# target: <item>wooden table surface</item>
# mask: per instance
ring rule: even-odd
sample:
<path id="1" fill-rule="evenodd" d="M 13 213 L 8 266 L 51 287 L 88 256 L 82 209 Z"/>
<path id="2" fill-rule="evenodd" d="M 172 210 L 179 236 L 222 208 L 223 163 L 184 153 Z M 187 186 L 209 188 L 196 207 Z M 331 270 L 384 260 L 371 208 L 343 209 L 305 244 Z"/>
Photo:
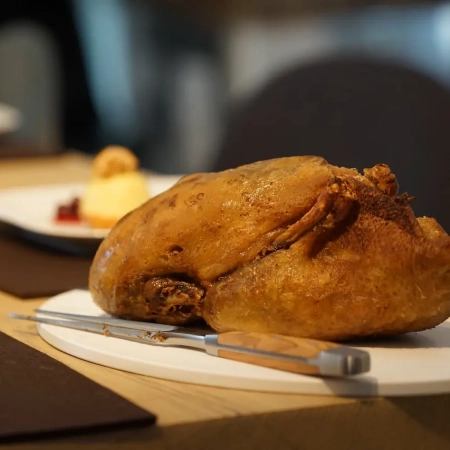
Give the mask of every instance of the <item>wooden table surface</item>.
<path id="1" fill-rule="evenodd" d="M 250 392 L 179 383 L 127 373 L 83 361 L 56 350 L 39 337 L 34 324 L 11 320 L 6 316 L 11 312 L 29 314 L 46 299 L 25 300 L 0 292 L 0 330 L 26 344 L 47 354 L 98 383 L 114 391 L 157 416 L 158 427 L 128 430 L 18 445 L 13 448 L 76 448 L 81 444 L 94 448 L 211 449 L 309 449 L 416 449 L 450 449 L 450 428 L 447 424 L 450 414 L 450 395 L 398 398 L 381 398 L 361 399 Z M 28 185 L 81 181 L 89 179 L 90 161 L 80 154 L 71 153 L 53 157 L 0 161 L 0 188 Z"/>

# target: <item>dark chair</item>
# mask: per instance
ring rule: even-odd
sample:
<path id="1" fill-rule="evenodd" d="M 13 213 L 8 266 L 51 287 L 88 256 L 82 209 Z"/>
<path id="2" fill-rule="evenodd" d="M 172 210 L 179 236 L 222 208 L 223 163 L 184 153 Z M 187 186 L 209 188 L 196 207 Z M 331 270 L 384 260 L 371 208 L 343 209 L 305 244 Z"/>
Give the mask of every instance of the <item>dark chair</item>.
<path id="1" fill-rule="evenodd" d="M 417 197 L 413 205 L 416 214 L 436 217 L 446 230 L 450 232 L 450 211 L 447 205 L 450 200 L 450 179 L 448 175 L 450 157 L 450 92 L 431 78 L 409 67 L 385 61 L 353 57 L 343 57 L 330 59 L 296 67 L 276 78 L 244 106 L 229 127 L 215 169 L 220 170 L 259 160 L 285 156 L 313 154 L 322 156 L 333 164 L 361 169 L 381 162 L 388 163 L 398 178 L 401 190 Z"/>

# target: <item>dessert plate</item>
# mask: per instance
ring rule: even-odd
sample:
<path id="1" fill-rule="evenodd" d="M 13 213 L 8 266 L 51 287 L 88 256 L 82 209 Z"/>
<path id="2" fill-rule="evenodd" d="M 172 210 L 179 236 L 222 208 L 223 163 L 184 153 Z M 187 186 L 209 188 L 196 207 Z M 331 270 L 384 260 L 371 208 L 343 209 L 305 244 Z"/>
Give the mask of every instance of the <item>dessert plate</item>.
<path id="1" fill-rule="evenodd" d="M 344 379 L 336 379 L 299 375 L 212 356 L 200 351 L 174 347 L 161 347 L 38 323 L 38 332 L 43 339 L 58 349 L 73 356 L 98 364 L 129 372 L 181 382 L 247 390 L 304 394 L 347 396 L 408 396 L 450 393 L 450 322 L 448 321 L 433 329 L 418 333 L 412 333 L 387 340 L 355 345 L 366 350 L 371 354 L 371 370 L 366 374 Z M 90 293 L 84 290 L 73 290 L 52 298 L 42 305 L 42 309 L 79 314 L 106 316 L 93 302 Z"/>
<path id="2" fill-rule="evenodd" d="M 0 221 L 14 226 L 22 230 L 38 235 L 58 238 L 101 241 L 107 234 L 110 229 L 94 229 L 83 223 L 76 224 L 55 222 L 54 218 L 59 205 L 68 203 L 76 197 L 82 197 L 85 187 L 85 183 L 76 183 L 74 184 L 65 184 L 24 187 L 0 190 Z M 149 189 L 152 197 L 168 189 L 180 179 L 182 175 L 169 175 L 153 174 L 148 177 Z"/>

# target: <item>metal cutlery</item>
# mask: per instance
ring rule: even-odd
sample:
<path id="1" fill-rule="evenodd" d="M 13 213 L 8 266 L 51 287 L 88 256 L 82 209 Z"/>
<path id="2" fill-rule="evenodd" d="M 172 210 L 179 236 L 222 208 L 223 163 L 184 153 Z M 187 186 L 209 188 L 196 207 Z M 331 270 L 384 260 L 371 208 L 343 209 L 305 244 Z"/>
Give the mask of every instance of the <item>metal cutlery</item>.
<path id="1" fill-rule="evenodd" d="M 111 318 L 64 313 L 37 309 L 36 313 L 54 318 L 16 314 L 10 314 L 10 318 L 30 320 L 35 322 L 99 334 L 109 337 L 125 339 L 147 344 L 163 346 L 178 346 L 203 350 L 211 355 L 290 372 L 302 374 L 338 377 L 345 377 L 364 373 L 370 371 L 370 354 L 365 351 L 331 342 L 273 334 L 246 332 L 228 332 L 217 334 L 207 330 Z"/>

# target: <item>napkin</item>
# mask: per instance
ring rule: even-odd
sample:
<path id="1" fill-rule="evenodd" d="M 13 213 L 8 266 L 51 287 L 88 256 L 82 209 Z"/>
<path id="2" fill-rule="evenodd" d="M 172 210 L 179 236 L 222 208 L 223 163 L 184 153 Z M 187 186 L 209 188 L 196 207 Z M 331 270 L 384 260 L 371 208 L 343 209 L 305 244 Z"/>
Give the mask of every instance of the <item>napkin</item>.
<path id="1" fill-rule="evenodd" d="M 128 427 L 155 424 L 155 416 L 50 357 L 0 332 L 0 442 L 26 440 L 73 434 L 89 433 Z"/>
<path id="2" fill-rule="evenodd" d="M 20 238 L 17 234 L 0 232 L 0 290 L 6 292 L 23 299 L 50 296 L 69 290 L 77 288 L 87 288 L 89 268 L 92 260 L 92 256 L 87 257 L 77 256 L 40 244 Z"/>

